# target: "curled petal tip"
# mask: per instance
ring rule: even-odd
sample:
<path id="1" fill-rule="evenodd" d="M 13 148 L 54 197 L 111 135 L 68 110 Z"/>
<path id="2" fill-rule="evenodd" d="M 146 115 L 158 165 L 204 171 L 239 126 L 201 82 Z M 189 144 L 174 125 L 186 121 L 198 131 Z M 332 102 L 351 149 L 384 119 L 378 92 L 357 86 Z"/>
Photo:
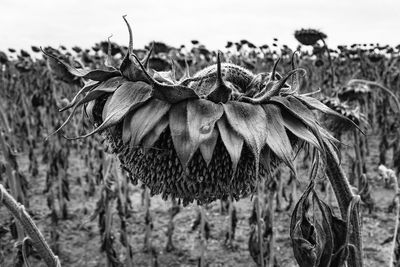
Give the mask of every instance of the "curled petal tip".
<path id="1" fill-rule="evenodd" d="M 154 41 L 153 41 L 149 51 L 148 52 L 145 58 L 143 59 L 143 63 L 142 63 L 145 68 L 147 69 L 148 67 L 149 61 L 154 49 Z"/>
<path id="2" fill-rule="evenodd" d="M 123 18 L 128 28 L 129 36 L 129 40 L 128 53 L 131 54 L 133 53 L 133 36 L 131 27 L 129 23 L 126 18 L 127 15 L 124 15 Z"/>

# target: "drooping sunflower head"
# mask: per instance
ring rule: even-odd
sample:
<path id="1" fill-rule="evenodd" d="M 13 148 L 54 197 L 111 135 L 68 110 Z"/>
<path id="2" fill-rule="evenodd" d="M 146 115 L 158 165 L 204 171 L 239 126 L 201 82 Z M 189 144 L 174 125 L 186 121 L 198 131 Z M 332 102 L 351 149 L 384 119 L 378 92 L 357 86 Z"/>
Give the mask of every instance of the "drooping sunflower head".
<path id="1" fill-rule="evenodd" d="M 356 125 L 360 128 L 364 128 L 363 129 L 369 125 L 366 115 L 360 111 L 359 107 L 354 107 L 350 106 L 348 102 L 340 100 L 340 98 L 336 97 L 323 97 L 320 101 L 333 110 L 341 114 L 349 120 L 345 121 L 341 120 L 336 117 L 332 117 L 324 116 L 322 118 L 326 127 L 333 132 L 339 135 L 348 132 L 350 132 L 355 129 L 353 126 Z"/>
<path id="2" fill-rule="evenodd" d="M 315 29 L 300 29 L 302 30 L 297 30 L 294 35 L 295 37 L 301 44 L 306 45 L 315 45 L 319 40 L 327 38 L 327 35 L 320 31 Z"/>
<path id="3" fill-rule="evenodd" d="M 134 180 L 139 180 L 150 188 L 152 194 L 161 194 L 164 198 L 170 197 L 182 199 L 184 204 L 197 200 L 202 203 L 229 197 L 237 199 L 247 196 L 255 191 L 257 181 L 283 162 L 294 171 L 292 162 L 295 152 L 305 144 L 309 144 L 322 151 L 326 145 L 333 146 L 334 139 L 318 123 L 312 110 L 316 109 L 331 114 L 337 114 L 319 101 L 306 95 L 300 95 L 295 88 L 288 84 L 288 78 L 304 70 L 294 69 L 282 77 L 275 71 L 276 65 L 271 73 L 255 74 L 237 65 L 221 62 L 221 56 L 218 52 L 216 63 L 198 72 L 192 77 L 187 73 L 177 81 L 173 70 L 168 72 L 159 72 L 146 68 L 151 51 L 141 62 L 132 51 L 132 34 L 128 23 L 130 35 L 129 51 L 118 70 L 110 67 L 106 70 L 98 70 L 88 71 L 75 69 L 58 60 L 70 73 L 90 80 L 77 94 L 65 109 L 73 108 L 72 113 L 60 129 L 66 125 L 76 109 L 83 105 L 88 116 L 96 128 L 91 133 L 76 138 L 84 138 L 100 132 L 104 133 L 112 148 L 112 152 L 118 155 L 122 166 L 129 172 Z"/>

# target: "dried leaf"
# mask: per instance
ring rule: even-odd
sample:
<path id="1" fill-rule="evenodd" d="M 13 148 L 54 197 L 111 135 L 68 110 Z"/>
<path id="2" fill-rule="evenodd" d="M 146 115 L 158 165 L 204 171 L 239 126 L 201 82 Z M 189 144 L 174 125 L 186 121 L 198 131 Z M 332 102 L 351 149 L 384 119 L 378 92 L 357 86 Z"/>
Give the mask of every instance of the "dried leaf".
<path id="1" fill-rule="evenodd" d="M 56 57 L 42 50 L 42 51 L 47 57 L 51 58 L 57 62 L 71 74 L 77 77 L 85 79 L 88 79 L 96 81 L 105 81 L 113 77 L 120 76 L 122 75 L 119 71 L 115 70 L 108 71 L 104 70 L 91 70 L 77 69 L 64 62 L 60 60 Z"/>
<path id="2" fill-rule="evenodd" d="M 125 117 L 123 126 L 122 139 L 124 143 L 130 142 L 130 146 L 134 147 L 139 145 L 144 136 L 146 136 L 169 110 L 171 106 L 170 104 L 160 100 L 156 99 L 151 99 L 148 103 L 134 111 L 132 111 Z"/>
<path id="3" fill-rule="evenodd" d="M 122 120 L 128 112 L 138 107 L 151 98 L 151 87 L 147 84 L 143 82 L 126 82 L 120 86 L 111 97 L 111 99 L 108 104 L 104 108 L 107 110 L 106 117 L 100 126 L 93 131 L 85 135 L 68 139 L 74 139 L 85 138 L 116 124 Z"/>
<path id="4" fill-rule="evenodd" d="M 142 146 L 145 148 L 151 148 L 154 144 L 159 138 L 162 133 L 167 127 L 169 123 L 169 116 L 165 114 L 150 132 L 145 136 L 144 137 L 142 141 Z"/>
<path id="5" fill-rule="evenodd" d="M 88 93 L 85 97 L 75 104 L 70 114 L 61 126 L 56 130 L 49 135 L 46 139 L 57 133 L 67 125 L 68 123 L 72 118 L 75 113 L 76 109 L 80 106 L 93 100 L 97 99 L 102 96 L 108 93 L 112 93 L 116 91 L 121 84 L 125 81 L 126 81 L 124 78 L 120 77 L 116 77 L 108 80 L 104 82 Z"/>
<path id="6" fill-rule="evenodd" d="M 332 232 L 333 222 L 331 208 L 318 198 L 316 193 L 313 189 L 314 185 L 313 178 L 297 204 L 291 218 L 290 234 L 293 244 L 293 248 L 296 260 L 300 266 L 313 266 L 317 267 L 334 266 L 343 266 L 341 265 L 331 265 L 332 257 L 334 250 L 335 237 Z M 306 217 L 307 211 L 306 201 L 311 193 L 313 194 L 313 203 L 317 203 L 317 206 L 313 208 L 313 226 Z M 315 176 L 316 173 L 315 164 L 310 176 Z M 310 230 L 314 231 L 313 235 L 310 235 Z"/>
<path id="7" fill-rule="evenodd" d="M 283 123 L 286 129 L 287 129 L 299 138 L 309 143 L 320 150 L 322 150 L 321 146 L 319 144 L 317 139 L 311 131 L 307 129 L 306 125 L 302 122 L 299 120 L 297 120 L 291 115 L 286 111 L 282 110 L 281 115 L 282 113 Z"/>
<path id="8" fill-rule="evenodd" d="M 229 102 L 223 105 L 226 116 L 229 123 L 232 127 L 245 141 L 251 150 L 255 158 L 257 164 L 259 160 L 259 156 L 263 147 L 266 143 L 267 137 L 267 132 L 266 115 L 264 109 L 259 105 L 253 105 L 245 103 L 237 102 Z"/>
<path id="9" fill-rule="evenodd" d="M 85 107 L 85 112 L 87 116 L 88 116 L 90 121 L 93 123 L 95 122 L 93 114 L 93 109 L 96 103 L 96 102 L 97 101 L 93 100 L 89 102 L 88 102 Z"/>
<path id="10" fill-rule="evenodd" d="M 243 139 L 240 135 L 235 132 L 229 124 L 225 116 L 222 116 L 220 120 L 217 121 L 217 124 L 221 138 L 230 157 L 232 162 L 232 165 L 233 173 L 235 173 L 241 154 L 244 140 Z"/>
<path id="11" fill-rule="evenodd" d="M 288 113 L 296 118 L 307 126 L 311 131 L 317 139 L 320 147 L 323 147 L 323 143 L 321 134 L 317 125 L 317 121 L 312 111 L 307 108 L 301 101 L 296 98 L 291 96 L 283 97 L 276 96 L 271 98 L 270 103 L 276 103 L 282 106 Z"/>
<path id="12" fill-rule="evenodd" d="M 212 159 L 213 153 L 214 150 L 219 136 L 218 132 L 214 127 L 214 129 L 210 137 L 208 138 L 200 144 L 199 148 L 204 160 L 205 160 L 207 167 L 208 167 Z"/>
<path id="13" fill-rule="evenodd" d="M 69 104 L 61 109 L 60 108 L 60 112 L 61 112 L 70 108 L 75 105 L 79 96 L 86 93 L 94 88 L 98 85 L 99 85 L 99 82 L 95 81 L 89 81 L 85 83 L 85 84 L 78 92 L 74 97 L 69 103 Z"/>
<path id="14" fill-rule="evenodd" d="M 318 239 L 315 227 L 308 220 L 305 215 L 307 212 L 307 200 L 311 191 L 313 187 L 313 182 L 308 187 L 304 192 L 295 207 L 292 214 L 290 226 L 290 237 L 292 241 L 292 245 L 294 253 L 295 258 L 300 267 L 313 267 L 317 266 L 321 251 L 317 245 Z"/>
<path id="15" fill-rule="evenodd" d="M 280 109 L 275 105 L 271 104 L 267 104 L 262 106 L 265 111 L 266 117 L 266 142 L 269 147 L 275 154 L 279 158 L 291 169 L 293 173 L 297 173 L 295 169 L 292 162 L 292 147 L 289 139 L 286 133 L 286 130 L 283 124 L 283 120 L 282 115 Z"/>
<path id="16" fill-rule="evenodd" d="M 169 115 L 169 124 L 172 138 L 176 153 L 182 165 L 183 169 L 186 169 L 188 163 L 195 152 L 197 148 L 195 144 L 190 137 L 189 128 L 187 107 L 188 103 L 186 100 L 182 102 L 172 106 Z"/>
<path id="17" fill-rule="evenodd" d="M 187 108 L 187 115 L 189 131 L 189 135 L 191 139 L 191 143 L 193 143 L 196 150 L 202 143 L 211 141 L 208 146 L 206 144 L 204 148 L 213 149 L 216 145 L 212 146 L 215 140 L 215 135 L 214 131 L 215 123 L 220 119 L 223 114 L 223 107 L 220 105 L 204 99 L 188 101 Z M 206 152 L 206 157 L 211 156 L 214 150 Z"/>
<path id="18" fill-rule="evenodd" d="M 304 96 L 300 95 L 296 95 L 296 98 L 303 102 L 306 106 L 312 109 L 316 109 L 326 114 L 336 116 L 348 122 L 362 132 L 358 125 L 357 125 L 351 120 L 345 116 L 335 111 L 324 104 L 318 100 L 312 97 Z"/>

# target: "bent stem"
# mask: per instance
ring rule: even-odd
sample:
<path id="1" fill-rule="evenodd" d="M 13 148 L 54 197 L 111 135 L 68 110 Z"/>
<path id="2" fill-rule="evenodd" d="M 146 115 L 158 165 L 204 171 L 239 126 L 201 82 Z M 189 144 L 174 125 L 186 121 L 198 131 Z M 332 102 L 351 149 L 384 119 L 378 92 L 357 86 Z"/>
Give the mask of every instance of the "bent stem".
<path id="1" fill-rule="evenodd" d="M 0 184 L 0 201 L 12 214 L 18 222 L 22 225 L 24 230 L 31 239 L 32 241 L 32 245 L 37 251 L 42 258 L 49 267 L 59 267 L 61 266 L 58 258 L 52 251 L 39 230 L 30 216 L 26 211 L 24 206 L 17 202 L 6 190 L 2 184 Z"/>
<path id="2" fill-rule="evenodd" d="M 323 42 L 325 50 L 326 50 L 328 57 L 328 59 L 329 63 L 332 76 L 331 83 L 332 81 L 332 87 L 336 86 L 335 85 L 335 75 L 334 68 L 332 62 L 331 56 L 329 50 L 329 49 L 324 39 L 321 36 L 320 40 Z"/>
<path id="3" fill-rule="evenodd" d="M 398 109 L 398 112 L 400 112 L 400 102 L 397 96 L 388 88 L 376 82 L 360 79 L 353 79 L 349 81 L 348 84 L 349 85 L 356 83 L 362 83 L 371 86 L 375 86 L 387 93 L 391 96 L 395 102 Z"/>
<path id="4" fill-rule="evenodd" d="M 341 213 L 342 219 L 347 221 L 348 217 L 347 212 L 350 204 L 354 197 L 352 192 L 347 178 L 344 172 L 341 168 L 337 157 L 333 147 L 325 143 L 326 157 L 326 173 L 329 179 L 335 194 Z M 350 242 L 355 248 L 354 250 L 350 250 L 348 261 L 348 267 L 363 267 L 363 251 L 362 247 L 361 224 L 361 220 L 359 214 L 359 207 L 357 204 L 354 208 L 350 217 L 352 229 L 351 228 Z"/>

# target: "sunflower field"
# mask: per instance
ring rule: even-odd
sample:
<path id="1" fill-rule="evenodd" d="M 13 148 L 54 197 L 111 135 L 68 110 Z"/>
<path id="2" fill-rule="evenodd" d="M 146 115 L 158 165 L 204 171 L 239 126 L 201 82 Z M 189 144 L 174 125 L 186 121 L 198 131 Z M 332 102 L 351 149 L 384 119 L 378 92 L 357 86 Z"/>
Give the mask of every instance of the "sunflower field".
<path id="1" fill-rule="evenodd" d="M 10 49 L 0 52 L 0 148 L 0 266 L 129 266 L 280 266 L 323 267 L 400 266 L 400 213 L 398 175 L 400 168 L 400 48 L 374 43 L 330 47 L 325 33 L 315 29 L 300 29 L 293 34 L 299 45 L 291 48 L 275 39 L 273 43 L 259 46 L 247 40 L 230 41 L 218 51 L 209 50 L 200 41 L 192 40 L 190 46 L 174 47 L 155 41 L 142 48 L 135 47 L 129 22 L 124 15 L 129 41 L 126 46 L 108 40 L 95 43 L 91 48 L 71 47 L 31 47 L 31 51 Z"/>

